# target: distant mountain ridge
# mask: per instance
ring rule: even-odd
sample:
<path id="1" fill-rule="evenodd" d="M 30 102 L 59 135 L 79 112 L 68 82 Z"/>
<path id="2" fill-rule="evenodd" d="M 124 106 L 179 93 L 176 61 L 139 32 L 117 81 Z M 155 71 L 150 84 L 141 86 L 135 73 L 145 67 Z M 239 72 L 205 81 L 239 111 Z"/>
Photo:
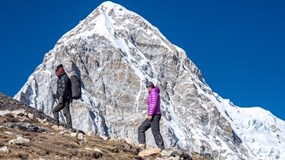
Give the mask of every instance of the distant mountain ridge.
<path id="1" fill-rule="evenodd" d="M 53 49 L 46 53 L 42 64 L 37 67 L 21 90 L 13 97 L 51 116 L 54 101 L 51 94 L 55 92 L 56 78 L 54 74 L 54 69 L 57 64 L 62 63 L 68 74 L 77 74 L 83 82 L 83 94 L 81 99 L 73 102 L 71 108 L 73 126 L 86 132 L 91 131 L 98 135 L 104 135 L 114 137 L 127 137 L 137 141 L 137 128 L 145 117 L 147 109 L 145 101 L 147 94 L 144 81 L 149 80 L 161 88 L 161 101 L 163 115 L 161 129 L 167 147 L 175 147 L 188 152 L 197 152 L 201 154 L 209 154 L 216 159 L 285 159 L 285 122 L 272 115 L 271 113 L 260 108 L 241 108 L 236 106 L 228 100 L 222 98 L 217 94 L 213 92 L 203 79 L 201 72 L 195 64 L 190 60 L 182 49 L 172 44 L 153 26 L 143 18 L 119 5 L 108 1 L 100 5 L 73 29 L 62 36 L 58 41 Z M 154 144 L 152 134 L 147 132 L 147 144 Z"/>

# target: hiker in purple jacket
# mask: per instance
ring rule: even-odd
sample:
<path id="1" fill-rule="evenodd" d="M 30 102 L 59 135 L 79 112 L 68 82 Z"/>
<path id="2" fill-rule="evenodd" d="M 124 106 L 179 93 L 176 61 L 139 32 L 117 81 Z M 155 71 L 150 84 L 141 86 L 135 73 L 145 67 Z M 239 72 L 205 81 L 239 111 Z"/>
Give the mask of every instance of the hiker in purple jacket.
<path id="1" fill-rule="evenodd" d="M 160 148 L 162 150 L 165 148 L 164 145 L 163 139 L 160 133 L 160 128 L 159 123 L 161 118 L 160 103 L 160 97 L 159 92 L 160 94 L 160 90 L 157 86 L 156 88 L 152 82 L 148 82 L 146 86 L 147 89 L 149 93 L 147 100 L 148 108 L 148 118 L 142 123 L 138 129 L 138 139 L 140 146 L 144 148 L 146 147 L 146 142 L 145 133 L 150 127 L 155 140 L 155 141 L 159 149 Z"/>

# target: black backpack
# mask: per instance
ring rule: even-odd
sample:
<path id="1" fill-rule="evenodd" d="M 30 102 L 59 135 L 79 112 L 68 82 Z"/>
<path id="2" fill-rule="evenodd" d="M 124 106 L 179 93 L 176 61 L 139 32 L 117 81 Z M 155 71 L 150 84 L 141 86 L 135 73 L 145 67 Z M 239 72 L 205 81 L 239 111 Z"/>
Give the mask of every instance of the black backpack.
<path id="1" fill-rule="evenodd" d="M 73 75 L 70 77 L 71 85 L 71 91 L 72 99 L 76 99 L 76 100 L 81 98 L 81 93 L 82 95 L 81 88 L 81 82 L 79 78 L 77 77 L 79 76 Z"/>

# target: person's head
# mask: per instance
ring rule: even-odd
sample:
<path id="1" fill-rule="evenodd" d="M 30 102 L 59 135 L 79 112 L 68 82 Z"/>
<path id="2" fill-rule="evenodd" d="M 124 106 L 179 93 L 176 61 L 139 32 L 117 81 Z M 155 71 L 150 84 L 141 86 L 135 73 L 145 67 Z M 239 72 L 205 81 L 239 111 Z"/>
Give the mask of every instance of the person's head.
<path id="1" fill-rule="evenodd" d="M 147 90 L 149 91 L 153 88 L 155 87 L 153 83 L 151 82 L 147 82 L 146 85 Z"/>
<path id="2" fill-rule="evenodd" d="M 59 77 L 64 73 L 64 69 L 62 64 L 60 64 L 56 67 L 55 72 L 57 77 Z"/>

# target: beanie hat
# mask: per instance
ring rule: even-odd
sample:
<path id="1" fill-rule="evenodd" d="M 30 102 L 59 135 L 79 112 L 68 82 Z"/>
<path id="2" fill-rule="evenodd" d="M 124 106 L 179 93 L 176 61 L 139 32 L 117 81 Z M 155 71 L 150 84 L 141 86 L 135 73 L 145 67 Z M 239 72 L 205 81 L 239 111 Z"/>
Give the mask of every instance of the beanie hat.
<path id="1" fill-rule="evenodd" d="M 57 71 L 61 68 L 63 68 L 63 66 L 64 65 L 61 64 L 57 65 L 55 71 Z"/>
<path id="2" fill-rule="evenodd" d="M 151 82 L 147 82 L 146 84 L 146 88 L 150 87 L 153 88 L 154 88 L 154 84 Z"/>
<path id="3" fill-rule="evenodd" d="M 55 72 L 57 77 L 59 77 L 64 73 L 64 69 L 62 64 L 61 64 L 57 66 Z"/>

